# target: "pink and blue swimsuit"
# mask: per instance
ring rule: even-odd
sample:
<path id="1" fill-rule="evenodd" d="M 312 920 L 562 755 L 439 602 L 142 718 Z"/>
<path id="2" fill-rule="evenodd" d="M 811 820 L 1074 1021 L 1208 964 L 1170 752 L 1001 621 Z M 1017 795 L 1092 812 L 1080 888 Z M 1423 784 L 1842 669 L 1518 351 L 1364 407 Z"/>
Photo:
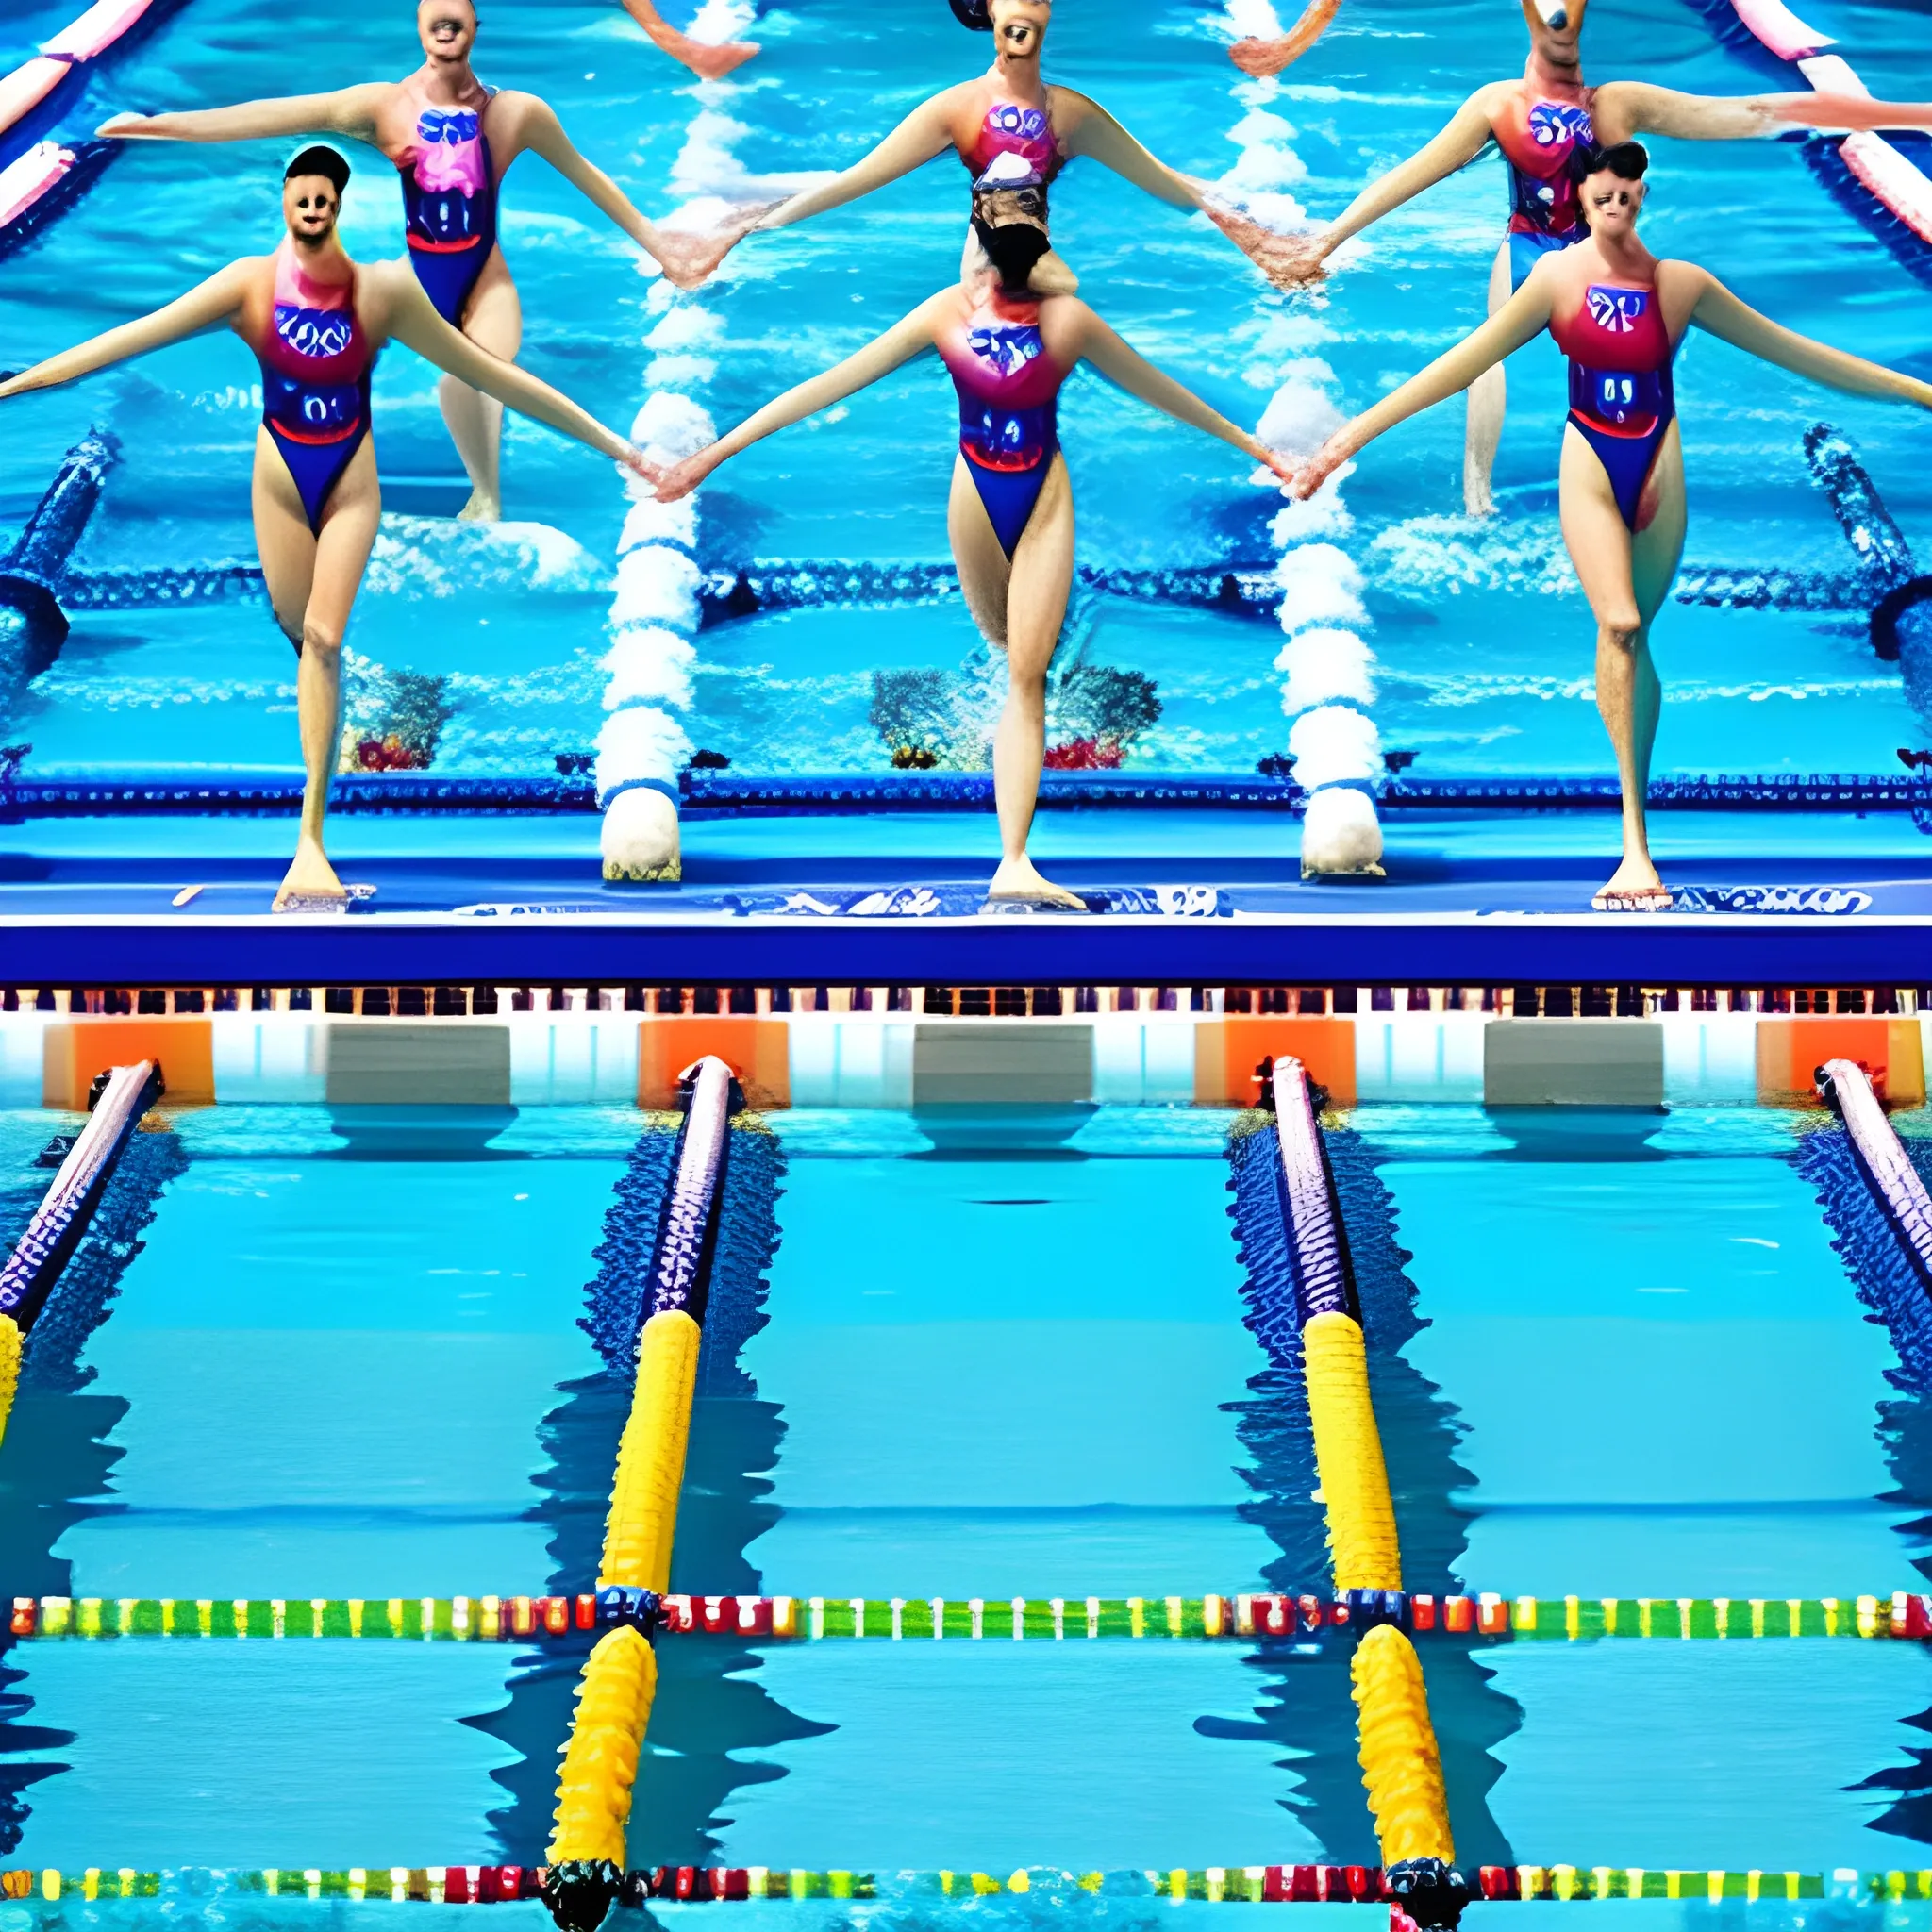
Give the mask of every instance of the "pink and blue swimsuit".
<path id="1" fill-rule="evenodd" d="M 407 245 L 419 282 L 441 316 L 459 327 L 464 310 L 497 239 L 497 189 L 489 142 L 482 130 L 480 110 L 423 107 L 416 124 L 417 144 L 397 160 L 404 200 Z"/>
<path id="2" fill-rule="evenodd" d="M 272 328 L 258 355 L 261 369 L 264 425 L 282 457 L 300 495 L 310 528 L 318 534 L 330 495 L 369 432 L 372 352 L 355 310 L 355 284 L 327 285 L 311 282 L 303 272 L 291 241 L 285 240 L 276 253 Z"/>
<path id="3" fill-rule="evenodd" d="M 1574 316 L 1552 316 L 1549 331 L 1569 360 L 1570 421 L 1590 444 L 1607 472 L 1622 517 L 1633 533 L 1640 528 L 1641 497 L 1661 443 L 1675 414 L 1672 367 L 1674 351 L 1662 312 L 1657 288 L 1591 283 Z"/>

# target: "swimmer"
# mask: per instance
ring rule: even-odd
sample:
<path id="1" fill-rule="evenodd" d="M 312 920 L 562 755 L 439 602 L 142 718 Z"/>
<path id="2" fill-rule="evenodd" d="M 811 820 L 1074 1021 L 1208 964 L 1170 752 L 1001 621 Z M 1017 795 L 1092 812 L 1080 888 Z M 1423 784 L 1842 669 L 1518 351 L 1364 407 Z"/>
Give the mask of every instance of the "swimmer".
<path id="1" fill-rule="evenodd" d="M 1045 84 L 1041 76 L 1041 51 L 1052 10 L 1051 0 L 949 0 L 955 14 L 967 27 L 993 33 L 996 58 L 986 75 L 941 92 L 914 110 L 866 157 L 817 188 L 802 192 L 749 221 L 742 212 L 714 237 L 709 266 L 714 268 L 746 233 L 787 226 L 871 193 L 952 148 L 976 182 L 1003 157 L 1012 157 L 1020 173 L 1036 175 L 1039 216 L 1045 223 L 1048 187 L 1068 161 L 1085 156 L 1172 206 L 1203 212 L 1274 281 L 1296 261 L 1297 240 L 1276 234 L 1224 204 L 1211 185 L 1180 173 L 1158 159 L 1096 102 L 1067 88 Z M 1034 291 L 1073 293 L 1079 284 L 1058 257 L 1049 251 L 1034 275 Z M 969 228 L 961 281 L 971 281 L 988 266 Z"/>
<path id="2" fill-rule="evenodd" d="M 1544 254 L 1499 311 L 1457 346 L 1336 433 L 1294 476 L 1291 493 L 1306 499 L 1341 465 L 1394 425 L 1457 393 L 1546 328 L 1569 360 L 1570 408 L 1559 466 L 1560 521 L 1565 543 L 1596 623 L 1596 699 L 1615 752 L 1623 803 L 1623 862 L 1592 902 L 1598 910 L 1663 910 L 1673 902 L 1650 857 L 1644 807 L 1661 692 L 1650 650 L 1650 629 L 1678 567 L 1686 530 L 1685 485 L 1671 366 L 1678 344 L 1692 325 L 1771 364 L 1845 392 L 1932 408 L 1932 385 L 1794 334 L 1754 311 L 1706 271 L 1687 261 L 1655 258 L 1637 236 L 1648 156 L 1640 143 L 1626 142 L 1587 156 L 1579 170 L 1578 201 L 1589 237 L 1570 249 Z"/>
<path id="3" fill-rule="evenodd" d="M 241 337 L 258 360 L 264 408 L 254 456 L 252 509 L 259 558 L 275 620 L 298 652 L 298 715 L 306 783 L 296 853 L 274 902 L 275 911 L 332 909 L 345 903 L 345 892 L 324 850 L 324 821 L 340 737 L 340 656 L 348 619 L 376 533 L 381 500 L 370 424 L 370 372 L 385 341 L 392 336 L 461 381 L 636 470 L 642 461 L 628 442 L 539 379 L 485 351 L 441 319 L 403 260 L 357 266 L 335 232 L 349 164 L 332 149 L 316 146 L 301 151 L 287 167 L 282 197 L 287 233 L 273 255 L 237 259 L 167 307 L 44 359 L 0 385 L 0 399 L 65 383 L 224 324 Z"/>
<path id="4" fill-rule="evenodd" d="M 1289 32 L 1270 39 L 1247 34 L 1237 40 L 1229 49 L 1230 58 L 1237 66 L 1255 78 L 1274 77 L 1302 57 L 1321 37 L 1339 11 L 1340 0 L 1311 0 Z"/>
<path id="5" fill-rule="evenodd" d="M 1806 128 L 1837 131 L 1932 127 L 1932 104 L 1897 104 L 1826 91 L 1738 97 L 1696 96 L 1641 82 L 1620 81 L 1589 88 L 1583 81 L 1578 46 L 1588 0 L 1519 0 L 1531 42 L 1524 76 L 1481 87 L 1430 142 L 1367 188 L 1332 225 L 1290 245 L 1301 251 L 1294 277 L 1307 284 L 1324 278 L 1325 261 L 1342 242 L 1480 156 L 1493 142 L 1507 166 L 1511 213 L 1489 279 L 1488 308 L 1494 315 L 1523 284 L 1541 255 L 1579 243 L 1588 233 L 1578 208 L 1579 158 L 1593 147 L 1611 147 L 1647 133 L 1690 140 L 1759 139 Z M 1492 508 L 1491 477 L 1506 409 L 1505 377 L 1497 367 L 1470 390 L 1464 466 L 1464 502 L 1469 516 L 1487 516 Z"/>
<path id="6" fill-rule="evenodd" d="M 1057 401 L 1063 383 L 1083 359 L 1144 403 L 1226 442 L 1285 478 L 1287 462 L 1143 359 L 1075 296 L 1038 293 L 1028 275 L 1048 246 L 1043 222 L 1019 191 L 981 186 L 974 230 L 989 265 L 968 285 L 948 286 L 849 359 L 779 396 L 718 441 L 654 477 L 660 502 L 685 497 L 729 457 L 873 384 L 925 349 L 936 350 L 953 377 L 958 397 L 959 426 L 948 512 L 950 543 L 970 612 L 990 644 L 1008 656 L 1008 691 L 992 748 L 1002 853 L 988 902 L 1084 908 L 1081 899 L 1041 877 L 1026 851 L 1044 758 L 1045 675 L 1058 640 L 1074 575 L 1074 498 L 1058 438 Z"/>
<path id="7" fill-rule="evenodd" d="M 689 281 L 688 239 L 662 232 L 641 215 L 611 179 L 576 151 L 549 105 L 533 93 L 487 88 L 470 68 L 478 23 L 472 0 L 421 0 L 415 18 L 425 63 L 404 81 L 366 83 L 328 92 L 257 101 L 227 108 L 153 115 L 116 114 L 96 130 L 104 138 L 219 142 L 332 132 L 376 146 L 399 171 L 408 259 L 436 311 L 496 358 L 513 361 L 521 346 L 523 320 L 519 296 L 498 240 L 500 185 L 513 162 L 526 150 L 543 158 L 662 266 L 673 281 Z M 439 388 L 441 410 L 473 488 L 461 516 L 489 522 L 500 518 L 501 406 L 465 382 L 446 375 Z"/>

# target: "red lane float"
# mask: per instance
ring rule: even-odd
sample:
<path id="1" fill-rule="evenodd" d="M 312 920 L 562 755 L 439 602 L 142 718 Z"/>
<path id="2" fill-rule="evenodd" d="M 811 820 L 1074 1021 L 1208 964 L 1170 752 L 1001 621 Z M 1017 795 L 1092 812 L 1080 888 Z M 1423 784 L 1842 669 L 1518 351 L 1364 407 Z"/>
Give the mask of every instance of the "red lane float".
<path id="1" fill-rule="evenodd" d="M 1841 144 L 1839 152 L 1855 176 L 1880 202 L 1924 242 L 1932 244 L 1932 180 L 1887 140 L 1874 132 L 1863 131 L 1850 135 Z"/>
<path id="2" fill-rule="evenodd" d="M 0 172 L 0 232 L 4 232 L 61 182 L 74 167 L 76 158 L 73 151 L 51 140 L 40 142 Z"/>
<path id="3" fill-rule="evenodd" d="M 71 61 L 42 55 L 29 59 L 0 79 L 0 134 L 11 127 L 34 108 L 74 70 Z"/>
<path id="4" fill-rule="evenodd" d="M 41 55 L 74 63 L 88 62 L 113 45 L 148 12 L 153 0 L 99 0 L 59 34 L 42 44 Z"/>

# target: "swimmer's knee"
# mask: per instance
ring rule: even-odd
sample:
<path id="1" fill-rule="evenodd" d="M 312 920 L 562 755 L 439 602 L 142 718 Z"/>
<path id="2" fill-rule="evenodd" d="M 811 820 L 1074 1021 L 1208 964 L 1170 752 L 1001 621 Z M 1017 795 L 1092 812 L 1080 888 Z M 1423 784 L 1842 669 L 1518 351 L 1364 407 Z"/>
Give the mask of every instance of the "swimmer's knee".
<path id="1" fill-rule="evenodd" d="M 1632 610 L 1614 613 L 1602 620 L 1599 626 L 1599 641 L 1604 646 L 1625 653 L 1634 653 L 1641 640 L 1643 627 L 1636 612 Z"/>
<path id="2" fill-rule="evenodd" d="M 341 627 L 320 623 L 312 619 L 305 619 L 297 641 L 299 649 L 305 657 L 311 657 L 324 668 L 334 668 L 340 661 L 342 639 Z"/>

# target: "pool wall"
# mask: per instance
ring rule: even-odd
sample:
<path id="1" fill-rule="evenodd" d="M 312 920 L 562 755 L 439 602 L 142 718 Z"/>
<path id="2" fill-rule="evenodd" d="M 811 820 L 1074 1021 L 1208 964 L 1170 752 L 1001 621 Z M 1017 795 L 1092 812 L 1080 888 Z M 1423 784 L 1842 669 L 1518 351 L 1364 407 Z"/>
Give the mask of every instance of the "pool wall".
<path id="1" fill-rule="evenodd" d="M 1257 1097 L 1258 1063 L 1278 1054 L 1297 1057 L 1336 1103 L 1626 1106 L 1814 1105 L 1813 1070 L 1833 1058 L 1860 1063 L 1890 1105 L 1923 1105 L 1928 1018 L 1677 1011 L 1628 1018 L 1522 1019 L 1477 1011 L 1241 1014 L 1155 1008 L 1161 989 L 1101 989 L 1131 1009 L 1037 1018 L 952 1018 L 896 1012 L 646 1013 L 585 1009 L 503 1011 L 492 1017 L 373 1019 L 289 1010 L 125 1016 L 27 1011 L 0 1014 L 0 1106 L 81 1109 L 97 1073 L 142 1057 L 160 1060 L 171 1103 L 670 1107 L 680 1071 L 709 1052 L 731 1065 L 754 1108 L 894 1108 L 953 1105 L 1246 1105 Z"/>

